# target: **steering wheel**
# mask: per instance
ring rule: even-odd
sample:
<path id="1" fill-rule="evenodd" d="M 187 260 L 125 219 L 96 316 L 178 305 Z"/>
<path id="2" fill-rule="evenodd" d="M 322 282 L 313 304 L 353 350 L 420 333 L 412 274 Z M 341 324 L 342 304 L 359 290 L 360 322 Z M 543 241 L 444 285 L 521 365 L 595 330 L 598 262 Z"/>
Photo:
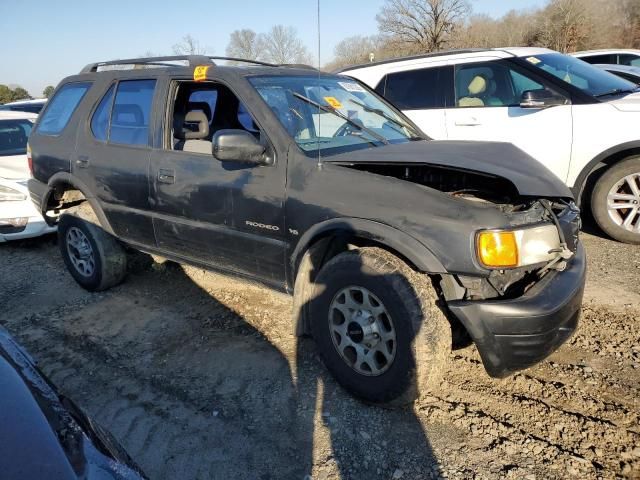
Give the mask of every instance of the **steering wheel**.
<path id="1" fill-rule="evenodd" d="M 360 130 L 352 124 L 348 122 L 346 122 L 342 125 L 341 125 L 333 135 L 334 138 L 337 137 L 352 135 L 354 132 L 358 132 Z"/>

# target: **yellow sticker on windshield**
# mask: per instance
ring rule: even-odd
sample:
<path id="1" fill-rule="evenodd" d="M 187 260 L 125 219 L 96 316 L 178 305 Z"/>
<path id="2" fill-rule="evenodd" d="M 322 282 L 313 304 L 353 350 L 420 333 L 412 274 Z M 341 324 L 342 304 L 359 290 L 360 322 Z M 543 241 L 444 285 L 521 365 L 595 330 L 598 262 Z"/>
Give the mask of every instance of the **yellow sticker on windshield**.
<path id="1" fill-rule="evenodd" d="M 342 108 L 342 104 L 334 97 L 327 96 L 322 98 L 332 107 L 335 109 L 339 109 Z"/>
<path id="2" fill-rule="evenodd" d="M 206 80 L 207 72 L 210 67 L 211 66 L 196 66 L 194 70 L 194 74 L 193 75 L 194 81 L 199 82 Z"/>

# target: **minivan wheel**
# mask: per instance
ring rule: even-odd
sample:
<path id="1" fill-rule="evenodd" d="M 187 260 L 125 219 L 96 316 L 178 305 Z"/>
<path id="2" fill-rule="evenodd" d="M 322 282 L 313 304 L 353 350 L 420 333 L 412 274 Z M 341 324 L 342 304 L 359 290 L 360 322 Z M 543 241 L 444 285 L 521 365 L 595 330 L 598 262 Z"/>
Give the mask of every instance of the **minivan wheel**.
<path id="1" fill-rule="evenodd" d="M 401 260 L 387 251 L 377 248 L 363 248 L 342 253 L 330 260 L 320 271 L 313 284 L 309 312 L 312 333 L 324 363 L 343 387 L 364 400 L 393 407 L 406 404 L 416 399 L 419 393 L 425 393 L 438 387 L 451 349 L 451 329 L 446 317 L 438 306 L 438 296 L 429 278 L 412 270 Z"/>
<path id="2" fill-rule="evenodd" d="M 63 259 L 69 271 L 76 281 L 84 288 L 90 291 L 101 291 L 116 285 L 122 281 L 126 273 L 126 252 L 120 243 L 112 236 L 99 227 L 75 216 L 66 214 L 61 216 L 58 225 L 58 242 Z"/>
<path id="3" fill-rule="evenodd" d="M 632 157 L 616 164 L 605 172 L 597 182 L 593 191 L 591 202 L 593 215 L 600 228 L 612 238 L 622 242 L 640 244 L 640 157 Z"/>

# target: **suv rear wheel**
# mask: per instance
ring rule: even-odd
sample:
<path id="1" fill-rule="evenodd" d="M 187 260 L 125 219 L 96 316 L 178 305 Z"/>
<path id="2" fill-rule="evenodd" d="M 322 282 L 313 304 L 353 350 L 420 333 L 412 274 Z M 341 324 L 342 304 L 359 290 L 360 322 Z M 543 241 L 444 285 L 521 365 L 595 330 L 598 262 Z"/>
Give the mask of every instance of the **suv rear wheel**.
<path id="1" fill-rule="evenodd" d="M 591 203 L 592 211 L 595 219 L 604 232 L 613 238 L 622 242 L 640 244 L 640 157 L 631 157 L 614 165 L 602 175 L 596 184 L 593 193 Z"/>
<path id="2" fill-rule="evenodd" d="M 386 251 L 378 248 L 364 248 L 339 254 L 328 262 L 320 271 L 314 283 L 309 310 L 312 333 L 324 362 L 340 384 L 354 394 L 365 400 L 390 406 L 402 405 L 412 401 L 422 392 L 438 387 L 451 347 L 451 329 L 445 316 L 437 305 L 438 298 L 429 278 L 413 271 L 403 261 Z"/>
<path id="3" fill-rule="evenodd" d="M 96 225 L 75 216 L 66 214 L 61 216 L 58 226 L 58 238 L 60 250 L 64 261 L 69 271 L 76 281 L 85 289 L 91 291 L 101 291 L 116 285 L 122 281 L 126 273 L 126 252 L 120 243 L 112 236 Z"/>

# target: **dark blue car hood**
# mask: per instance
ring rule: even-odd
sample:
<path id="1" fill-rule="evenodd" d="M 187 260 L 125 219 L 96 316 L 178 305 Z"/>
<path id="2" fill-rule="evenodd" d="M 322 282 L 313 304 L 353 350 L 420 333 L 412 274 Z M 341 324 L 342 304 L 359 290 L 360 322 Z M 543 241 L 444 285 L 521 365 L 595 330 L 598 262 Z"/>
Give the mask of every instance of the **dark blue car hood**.
<path id="1" fill-rule="evenodd" d="M 97 427 L 69 400 L 59 395 L 53 386 L 37 368 L 27 353 L 0 326 L 0 478 L 33 479 L 104 479 L 137 480 L 145 478 L 123 450 L 115 444 L 113 438 Z"/>

